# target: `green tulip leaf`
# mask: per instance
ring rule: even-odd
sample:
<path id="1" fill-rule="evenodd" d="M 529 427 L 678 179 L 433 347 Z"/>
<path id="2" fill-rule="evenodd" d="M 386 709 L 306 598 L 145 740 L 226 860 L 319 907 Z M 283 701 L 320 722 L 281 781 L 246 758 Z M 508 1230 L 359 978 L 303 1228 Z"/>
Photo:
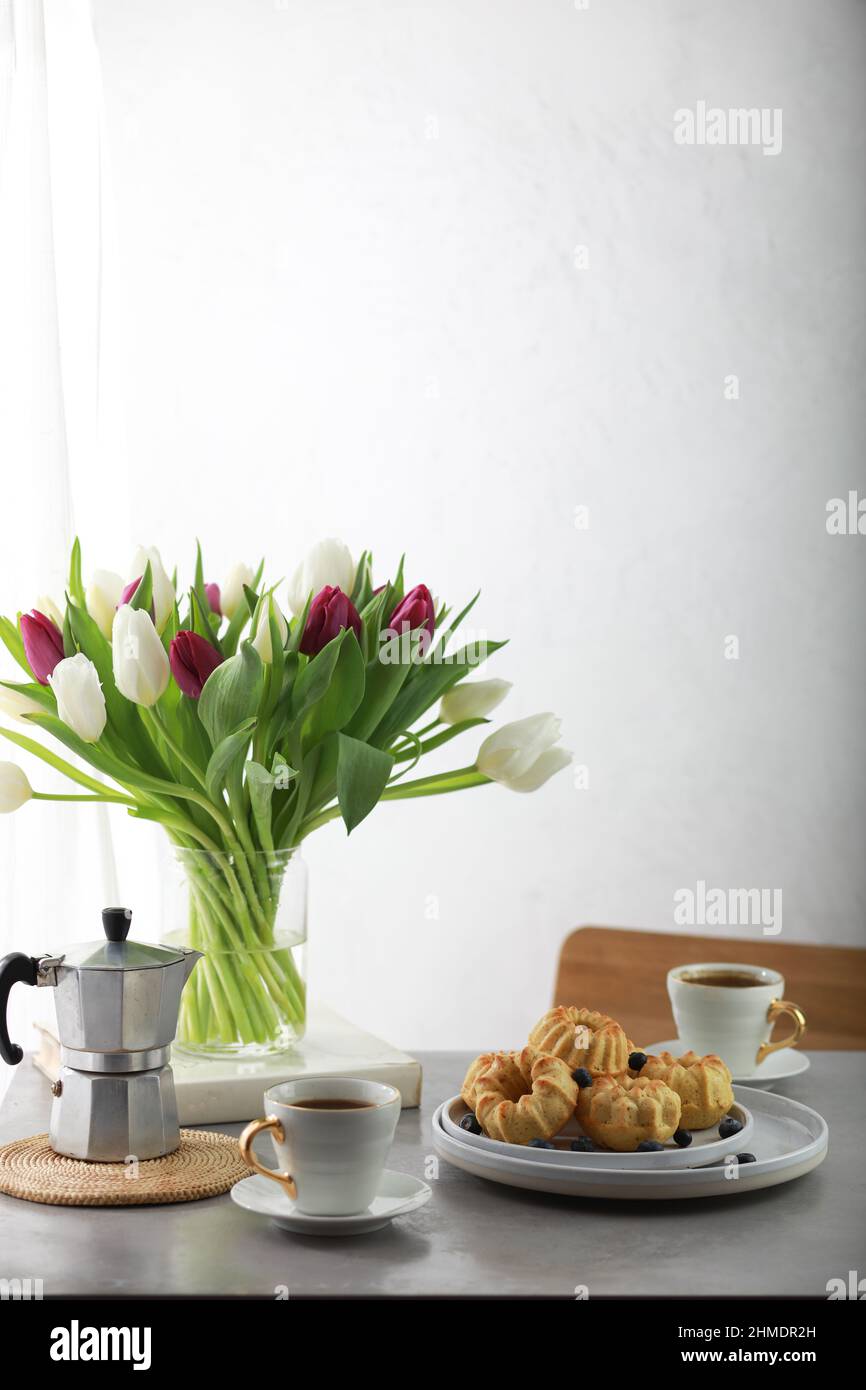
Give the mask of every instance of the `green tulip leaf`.
<path id="1" fill-rule="evenodd" d="M 196 560 L 194 580 L 194 586 L 204 595 L 204 575 L 202 551 L 200 541 L 196 538 Z"/>
<path id="2" fill-rule="evenodd" d="M 193 632 L 202 637 L 222 656 L 223 653 L 206 595 L 203 588 L 197 585 L 190 590 L 190 619 Z"/>
<path id="3" fill-rule="evenodd" d="M 360 647 L 352 632 L 348 634 L 340 645 L 337 659 L 330 682 L 317 702 L 308 709 L 305 718 L 303 733 L 303 740 L 306 747 L 312 746 L 331 733 L 341 730 L 349 723 L 363 699 L 365 686 L 365 666 Z"/>
<path id="4" fill-rule="evenodd" d="M 248 718 L 236 729 L 223 738 L 215 747 L 207 766 L 205 780 L 209 793 L 214 800 L 219 800 L 222 789 L 228 780 L 231 772 L 237 762 L 243 758 L 250 741 L 251 732 L 255 725 L 255 718 Z"/>
<path id="5" fill-rule="evenodd" d="M 259 706 L 263 684 L 263 667 L 260 657 L 249 641 L 244 641 L 237 653 L 215 669 L 206 682 L 198 703 L 199 718 L 207 731 L 214 749 L 243 722 L 255 716 Z"/>
<path id="6" fill-rule="evenodd" d="M 367 663 L 365 677 L 365 691 L 363 700 L 345 731 L 353 737 L 366 741 L 385 717 L 402 689 L 411 668 L 409 662 L 384 662 L 375 657 Z"/>
<path id="7" fill-rule="evenodd" d="M 414 678 L 407 682 L 372 735 L 377 746 L 387 745 L 400 730 L 411 728 L 418 718 L 452 686 L 476 669 L 491 655 L 504 646 L 506 642 L 482 640 L 468 644 L 451 657 L 446 657 L 435 663 L 422 663 Z"/>
<path id="8" fill-rule="evenodd" d="M 70 556 L 69 585 L 69 592 L 74 602 L 81 607 L 85 607 L 85 594 L 82 576 L 81 551 L 79 538 L 77 536 L 73 543 Z"/>
<path id="9" fill-rule="evenodd" d="M 291 706 L 291 713 L 294 721 L 300 720 L 315 703 L 323 697 L 329 686 L 340 654 L 340 648 L 348 633 L 349 629 L 342 629 L 320 652 L 310 659 L 304 668 L 299 672 L 294 685 Z"/>
<path id="10" fill-rule="evenodd" d="M 136 610 L 149 611 L 152 605 L 153 593 L 153 585 L 151 565 L 149 559 L 145 566 L 144 572 L 129 602 L 130 607 Z"/>
<path id="11" fill-rule="evenodd" d="M 27 697 L 39 704 L 47 711 L 51 713 L 56 713 L 56 700 L 50 687 L 44 686 L 35 681 L 27 682 L 17 682 L 9 680 L 0 680 L 0 685 L 12 691 Z"/>
<path id="12" fill-rule="evenodd" d="M 363 742 L 338 733 L 337 796 L 342 817 L 349 834 L 373 810 L 386 787 L 393 765 L 393 759 L 390 755 Z"/>
<path id="13" fill-rule="evenodd" d="M 26 673 L 32 679 L 32 673 L 26 657 L 22 639 L 19 628 L 6 617 L 0 617 L 0 638 L 15 661 Z"/>

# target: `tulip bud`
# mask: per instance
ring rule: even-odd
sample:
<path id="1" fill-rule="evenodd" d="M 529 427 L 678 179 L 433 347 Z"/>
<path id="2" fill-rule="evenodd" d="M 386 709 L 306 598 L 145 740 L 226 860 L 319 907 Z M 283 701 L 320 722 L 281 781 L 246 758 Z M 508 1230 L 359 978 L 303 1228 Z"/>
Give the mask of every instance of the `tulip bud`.
<path id="1" fill-rule="evenodd" d="M 170 674 L 168 658 L 150 615 L 142 610 L 137 610 L 123 604 L 115 613 L 112 631 L 113 670 L 116 687 L 124 696 L 135 703 L 148 707 L 154 705 L 166 689 Z"/>
<path id="2" fill-rule="evenodd" d="M 300 651 L 310 656 L 316 655 L 343 629 L 351 627 L 359 642 L 361 638 L 361 620 L 352 602 L 340 588 L 325 586 L 310 605 L 307 621 L 300 645 Z"/>
<path id="3" fill-rule="evenodd" d="M 431 639 L 435 624 L 435 609 L 431 593 L 425 585 L 421 584 L 414 587 L 401 601 L 394 610 L 388 622 L 388 630 L 400 634 L 423 628 Z"/>
<path id="4" fill-rule="evenodd" d="M 142 576 L 149 561 L 151 567 L 152 589 L 152 599 L 154 611 L 154 620 L 157 631 L 161 633 L 174 609 L 175 601 L 174 585 L 165 570 L 158 549 L 154 547 L 139 547 L 136 552 L 130 572 L 130 578 Z"/>
<path id="5" fill-rule="evenodd" d="M 123 589 L 118 606 L 119 607 L 130 603 L 140 584 L 143 576 L 139 577 L 129 582 Z M 155 611 L 153 602 L 152 601 L 147 611 L 152 621 L 155 621 Z"/>
<path id="6" fill-rule="evenodd" d="M 309 597 L 329 587 L 342 590 L 347 596 L 352 591 L 355 575 L 355 566 L 348 548 L 341 540 L 325 539 L 313 546 L 296 570 L 288 586 L 289 605 L 294 615 L 302 613 Z"/>
<path id="7" fill-rule="evenodd" d="M 208 678 L 223 659 L 211 643 L 197 633 L 181 629 L 171 641 L 169 652 L 170 667 L 176 682 L 185 695 L 198 700 Z"/>
<path id="8" fill-rule="evenodd" d="M 62 632 L 51 620 L 35 608 L 30 614 L 21 615 L 20 626 L 27 661 L 34 676 L 40 684 L 47 685 L 49 676 L 64 655 Z"/>
<path id="9" fill-rule="evenodd" d="M 62 631 L 64 620 L 63 615 L 55 602 L 50 595 L 45 594 L 38 596 L 36 608 L 40 611 L 54 623 L 57 628 Z"/>
<path id="10" fill-rule="evenodd" d="M 0 683 L 0 712 L 21 722 L 28 722 L 24 716 L 33 713 L 46 713 L 44 707 L 35 700 L 23 692 Z"/>
<path id="11" fill-rule="evenodd" d="M 110 640 L 115 610 L 120 603 L 129 600 L 121 598 L 124 592 L 124 583 L 120 575 L 110 571 L 96 570 L 93 575 L 85 597 L 87 611 L 106 639 Z"/>
<path id="12" fill-rule="evenodd" d="M 10 762 L 0 762 L 0 813 L 10 813 L 16 811 L 32 797 L 32 790 L 27 776 L 19 766 Z"/>
<path id="13" fill-rule="evenodd" d="M 244 586 L 251 586 L 255 577 L 253 571 L 243 563 L 238 563 L 230 571 L 221 589 L 221 604 L 222 612 L 230 621 L 234 616 L 241 603 L 246 604 L 246 597 L 244 591 Z"/>
<path id="14" fill-rule="evenodd" d="M 505 699 L 512 686 L 510 682 L 500 679 L 492 679 L 477 681 L 465 681 L 456 685 L 444 695 L 440 704 L 439 721 L 448 724 L 456 724 L 469 719 L 486 717 Z"/>
<path id="15" fill-rule="evenodd" d="M 287 621 L 272 597 L 268 603 L 263 603 L 258 620 L 255 634 L 252 640 L 252 645 L 259 655 L 263 663 L 271 665 L 273 658 L 269 617 L 269 611 L 271 607 L 275 617 L 280 635 L 281 643 L 284 647 L 288 634 Z"/>
<path id="16" fill-rule="evenodd" d="M 555 773 L 569 764 L 572 756 L 567 750 L 555 747 L 560 735 L 560 720 L 550 713 L 542 713 L 504 725 L 484 740 L 477 755 L 476 766 L 482 774 L 514 791 L 526 792 L 536 790 Z"/>
<path id="17" fill-rule="evenodd" d="M 213 614 L 218 617 L 222 617 L 220 586 L 215 583 L 206 583 L 204 586 L 205 596 Z"/>
<path id="18" fill-rule="evenodd" d="M 95 666 L 82 652 L 60 661 L 49 678 L 49 683 L 56 697 L 58 717 L 86 743 L 94 743 L 98 741 L 106 725 L 106 706 L 103 692 Z"/>

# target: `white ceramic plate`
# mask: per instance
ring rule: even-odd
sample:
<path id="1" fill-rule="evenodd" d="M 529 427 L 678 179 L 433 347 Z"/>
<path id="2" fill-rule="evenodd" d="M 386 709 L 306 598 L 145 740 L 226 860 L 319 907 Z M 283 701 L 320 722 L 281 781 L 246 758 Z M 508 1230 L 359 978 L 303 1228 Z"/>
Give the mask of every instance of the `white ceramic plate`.
<path id="1" fill-rule="evenodd" d="M 433 1142 L 436 1153 L 459 1168 L 481 1178 L 514 1187 L 578 1197 L 592 1197 L 625 1200 L 664 1200 L 736 1195 L 787 1182 L 806 1174 L 822 1162 L 828 1149 L 828 1127 L 822 1117 L 812 1109 L 773 1092 L 737 1087 L 734 1096 L 739 1105 L 749 1107 L 754 1125 L 748 1150 L 741 1149 L 738 1134 L 730 1145 L 730 1159 L 711 1166 L 650 1171 L 631 1167 L 573 1168 L 538 1160 L 550 1151 L 520 1150 L 521 1156 L 531 1152 L 532 1158 L 498 1154 L 453 1137 L 442 1125 L 443 1103 L 433 1117 Z M 746 1151 L 756 1154 L 756 1163 L 736 1164 L 732 1155 Z"/>
<path id="2" fill-rule="evenodd" d="M 506 1143 L 462 1130 L 459 1123 L 461 1118 L 470 1112 L 459 1095 L 444 1103 L 441 1119 L 443 1130 L 454 1138 L 485 1151 L 515 1157 L 527 1157 L 562 1168 L 623 1168 L 651 1170 L 700 1167 L 719 1161 L 735 1147 L 736 1152 L 748 1152 L 753 1130 L 753 1120 L 749 1110 L 737 1102 L 728 1113 L 744 1127 L 734 1138 L 724 1140 L 719 1137 L 717 1125 L 705 1131 L 692 1131 L 692 1144 L 686 1148 L 680 1148 L 670 1141 L 662 1151 L 625 1153 L 601 1151 L 587 1153 L 570 1151 L 571 1141 L 583 1133 L 576 1120 L 570 1121 L 552 1142 L 557 1146 L 552 1150 Z"/>
<path id="3" fill-rule="evenodd" d="M 267 1217 L 283 1228 L 297 1234 L 324 1236 L 343 1236 L 369 1233 L 382 1228 L 395 1218 L 416 1210 L 430 1199 L 432 1191 L 429 1185 L 410 1175 L 385 1169 L 376 1198 L 366 1212 L 349 1216 L 311 1216 L 298 1212 L 291 1200 L 270 1180 L 257 1174 L 241 1180 L 232 1188 L 230 1194 L 233 1201 L 245 1210 Z"/>
<path id="4" fill-rule="evenodd" d="M 795 1048 L 785 1048 L 769 1055 L 752 1073 L 733 1077 L 734 1083 L 760 1089 L 770 1089 L 778 1082 L 801 1074 L 808 1070 L 811 1064 L 808 1055 Z M 647 1054 L 657 1054 L 665 1050 L 675 1056 L 681 1055 L 687 1050 L 678 1038 L 653 1044 L 643 1049 Z"/>

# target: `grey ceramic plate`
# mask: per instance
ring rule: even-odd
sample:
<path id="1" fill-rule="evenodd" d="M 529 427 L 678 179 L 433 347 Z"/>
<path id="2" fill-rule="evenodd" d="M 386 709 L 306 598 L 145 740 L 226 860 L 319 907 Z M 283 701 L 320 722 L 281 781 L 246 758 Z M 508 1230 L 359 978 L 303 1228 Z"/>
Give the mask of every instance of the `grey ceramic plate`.
<path id="1" fill-rule="evenodd" d="M 735 1087 L 735 1100 L 751 1112 L 754 1124 L 749 1147 L 757 1162 L 739 1165 L 733 1155 L 742 1151 L 737 1137 L 730 1145 L 730 1154 L 716 1164 L 698 1168 L 679 1168 L 650 1171 L 629 1166 L 590 1168 L 558 1165 L 542 1161 L 546 1151 L 531 1150 L 532 1158 L 493 1152 L 453 1137 L 442 1125 L 444 1105 L 439 1107 L 433 1119 L 433 1145 L 440 1157 L 474 1175 L 509 1186 L 578 1197 L 592 1197 L 625 1200 L 660 1200 L 733 1196 L 790 1181 L 811 1171 L 823 1161 L 828 1149 L 828 1124 L 813 1109 L 772 1092 Z"/>

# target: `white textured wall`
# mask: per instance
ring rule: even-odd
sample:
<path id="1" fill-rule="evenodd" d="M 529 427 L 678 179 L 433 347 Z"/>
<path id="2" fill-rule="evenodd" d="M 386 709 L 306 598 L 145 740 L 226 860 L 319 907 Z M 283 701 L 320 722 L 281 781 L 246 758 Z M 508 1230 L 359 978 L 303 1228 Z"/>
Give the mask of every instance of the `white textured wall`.
<path id="1" fill-rule="evenodd" d="M 864 941 L 863 537 L 827 537 L 826 499 L 866 485 L 862 461 L 862 178 L 864 7 L 852 0 L 711 4 L 528 0 L 96 0 L 117 220 L 127 473 L 118 465 L 119 502 L 87 482 L 86 435 L 70 439 L 86 560 L 122 563 L 131 540 L 144 537 L 188 565 L 194 533 L 203 537 L 214 578 L 238 555 L 285 573 L 319 534 L 340 534 L 389 569 L 406 548 L 409 577 L 458 602 L 483 585 L 478 624 L 512 642 L 490 668 L 516 682 L 505 716 L 554 708 L 591 785 L 578 791 L 566 773 L 532 798 L 492 789 L 380 809 L 349 841 L 332 825 L 310 842 L 313 990 L 352 1017 L 408 1046 L 516 1043 L 550 998 L 558 945 L 575 924 L 592 921 L 671 929 L 675 889 L 696 883 L 784 890 L 784 940 Z M 755 148 L 681 148 L 672 141 L 673 111 L 697 103 L 783 108 L 783 151 L 773 159 Z M 142 919 L 156 914 L 152 850 L 143 827 L 121 827 L 122 880 Z M 723 399 L 726 374 L 740 376 L 740 400 Z M 740 660 L 723 659 L 726 635 L 739 636 Z M 576 506 L 589 507 L 589 530 L 574 528 Z M 574 268 L 575 246 L 587 247 L 589 268 Z"/>

